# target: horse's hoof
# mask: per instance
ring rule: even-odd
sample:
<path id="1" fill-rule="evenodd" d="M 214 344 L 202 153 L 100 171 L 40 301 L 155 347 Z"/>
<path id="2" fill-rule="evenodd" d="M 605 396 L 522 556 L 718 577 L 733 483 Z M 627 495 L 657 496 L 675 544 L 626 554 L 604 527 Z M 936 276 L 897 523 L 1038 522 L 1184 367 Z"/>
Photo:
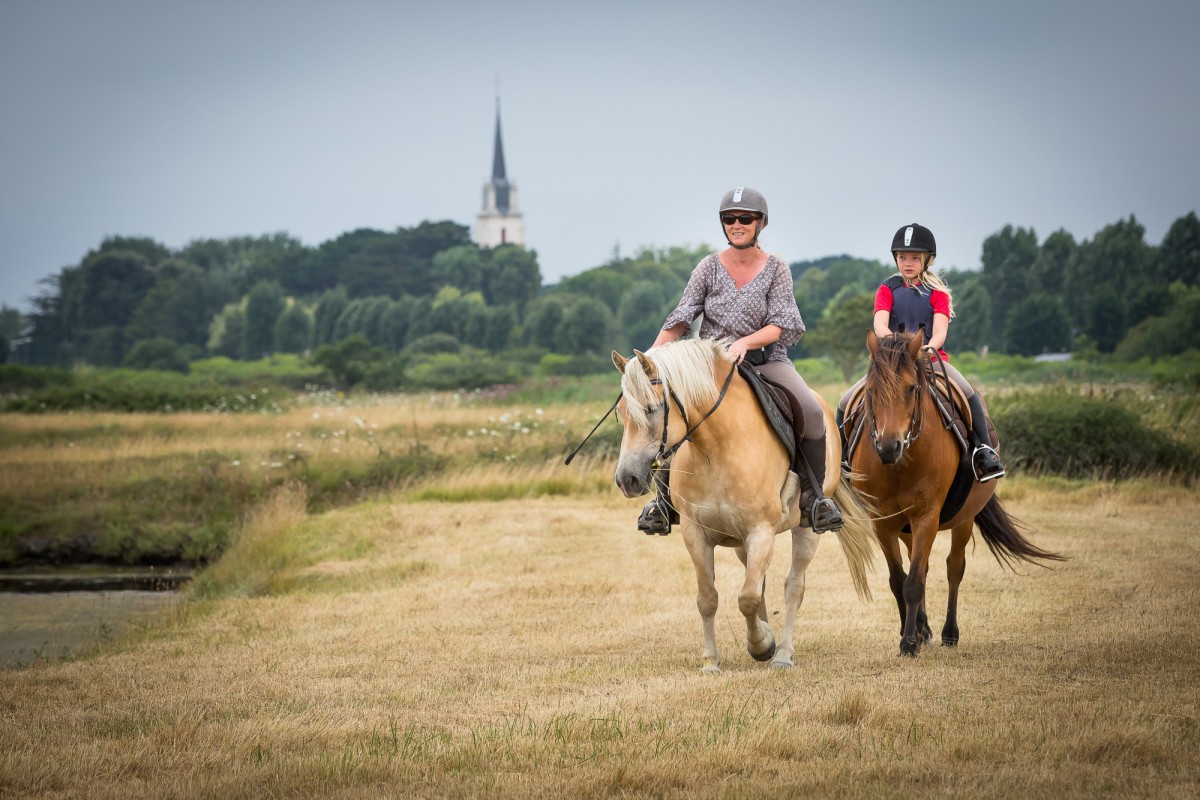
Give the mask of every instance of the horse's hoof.
<path id="1" fill-rule="evenodd" d="M 946 647 L 954 647 L 958 645 L 959 640 L 956 636 L 955 638 L 943 637 L 942 640 L 942 645 Z"/>
<path id="2" fill-rule="evenodd" d="M 772 634 L 768 649 L 760 653 L 756 653 L 751 649 L 749 643 L 747 643 L 747 650 L 754 659 L 759 662 L 763 662 L 771 660 L 774 656 L 777 649 L 775 640 Z"/>
<path id="3" fill-rule="evenodd" d="M 771 668 L 779 670 L 790 669 L 794 668 L 794 663 L 790 660 L 776 660 L 771 663 Z"/>
<path id="4" fill-rule="evenodd" d="M 706 674 L 715 675 L 720 673 L 721 671 L 720 667 L 714 664 L 706 664 L 701 670 L 702 674 Z"/>
<path id="5" fill-rule="evenodd" d="M 900 645 L 900 656 L 916 657 L 919 650 L 919 640 L 902 639 Z"/>

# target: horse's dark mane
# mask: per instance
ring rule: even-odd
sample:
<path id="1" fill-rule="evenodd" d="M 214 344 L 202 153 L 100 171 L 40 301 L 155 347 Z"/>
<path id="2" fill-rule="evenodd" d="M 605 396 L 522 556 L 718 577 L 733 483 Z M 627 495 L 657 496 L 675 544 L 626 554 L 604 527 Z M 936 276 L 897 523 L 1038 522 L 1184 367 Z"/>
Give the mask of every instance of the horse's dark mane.
<path id="1" fill-rule="evenodd" d="M 876 393 L 889 397 L 897 395 L 904 385 L 900 377 L 912 370 L 920 381 L 923 372 L 914 361 L 909 352 L 908 348 L 913 337 L 921 334 L 912 334 L 899 333 L 878 339 L 878 346 L 868 368 L 866 387 Z"/>

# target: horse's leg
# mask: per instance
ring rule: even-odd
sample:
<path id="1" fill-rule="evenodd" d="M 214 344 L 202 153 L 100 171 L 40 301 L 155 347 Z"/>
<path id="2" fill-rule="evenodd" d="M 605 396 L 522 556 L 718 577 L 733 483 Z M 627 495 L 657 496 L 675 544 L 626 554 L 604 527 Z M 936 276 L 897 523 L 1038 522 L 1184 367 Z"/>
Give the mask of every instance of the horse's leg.
<path id="1" fill-rule="evenodd" d="M 739 548 L 739 556 L 744 549 L 743 563 L 746 567 L 745 578 L 738 597 L 739 609 L 746 619 L 747 629 L 747 650 L 756 661 L 768 661 L 774 656 L 776 649 L 775 639 L 767 618 L 765 595 L 765 579 L 773 551 L 775 532 L 766 526 L 750 532 L 745 538 L 743 548 Z"/>
<path id="2" fill-rule="evenodd" d="M 918 611 L 917 630 L 918 635 L 922 644 L 925 644 L 932 640 L 932 631 L 930 627 L 926 604 L 926 598 L 923 594 Z M 929 564 L 926 560 L 923 578 L 923 583 L 927 586 L 928 578 Z"/>
<path id="3" fill-rule="evenodd" d="M 904 568 L 900 547 L 900 537 L 891 531 L 885 532 L 876 527 L 876 536 L 880 544 L 889 572 L 889 586 L 897 603 L 900 620 L 901 630 L 903 633 L 906 617 L 906 612 L 903 589 L 907 574 Z"/>
<path id="4" fill-rule="evenodd" d="M 965 573 L 966 559 L 966 546 L 972 536 L 974 524 L 972 519 L 952 529 L 952 540 L 951 547 L 947 560 L 947 572 L 949 588 L 946 620 L 942 632 L 942 642 L 944 646 L 955 646 L 959 640 L 959 630 L 957 622 L 957 605 L 959 588 Z"/>
<path id="5" fill-rule="evenodd" d="M 718 597 L 715 583 L 714 546 L 706 540 L 696 527 L 690 524 L 684 524 L 684 542 L 692 558 L 697 580 L 697 607 L 702 620 L 704 643 L 702 671 L 708 673 L 720 673 L 720 660 L 715 633 L 715 617 L 718 606 Z"/>
<path id="6" fill-rule="evenodd" d="M 794 666 L 794 643 L 793 639 L 795 619 L 805 593 L 807 567 L 815 555 L 821 537 L 806 528 L 798 527 L 792 529 L 792 557 L 790 570 L 785 589 L 785 614 L 783 628 L 777 644 L 777 648 L 772 667 L 779 668 L 789 668 Z"/>
<path id="7" fill-rule="evenodd" d="M 915 656 L 920 646 L 926 641 L 922 627 L 928 628 L 923 610 L 929 559 L 938 525 L 938 510 L 934 508 L 931 514 L 928 510 L 923 516 L 909 519 L 913 533 L 910 553 L 911 557 L 908 574 L 903 586 L 903 593 L 905 608 L 905 619 L 900 645 L 902 655 Z"/>
<path id="8" fill-rule="evenodd" d="M 932 639 L 932 632 L 929 626 L 924 597 L 923 596 L 921 602 L 916 612 L 916 622 L 918 634 L 921 638 L 922 642 L 926 642 Z M 913 558 L 913 537 L 909 534 L 904 534 L 900 537 L 904 540 L 911 570 Z M 904 620 L 907 616 L 902 594 L 903 590 L 901 584 L 901 588 L 897 594 L 897 599 L 901 609 L 901 630 L 903 635 Z M 928 574 L 928 565 L 927 563 L 923 580 L 927 584 Z"/>

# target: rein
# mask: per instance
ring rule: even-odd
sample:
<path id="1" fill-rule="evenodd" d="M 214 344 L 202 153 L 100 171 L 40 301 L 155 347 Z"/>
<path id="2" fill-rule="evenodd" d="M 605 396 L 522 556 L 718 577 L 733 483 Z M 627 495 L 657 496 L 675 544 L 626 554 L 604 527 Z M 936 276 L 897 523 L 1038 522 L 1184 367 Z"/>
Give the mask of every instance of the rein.
<path id="1" fill-rule="evenodd" d="M 617 407 L 619 403 L 623 393 L 619 393 L 617 398 L 593 428 L 569 456 L 565 460 L 564 464 L 569 466 L 575 456 L 592 436 L 600 426 Z"/>
<path id="2" fill-rule="evenodd" d="M 692 433 L 717 410 L 725 397 L 737 367 L 737 362 L 733 362 L 714 404 L 693 426 L 689 424 L 684 406 L 672 388 L 668 387 L 669 397 L 665 394 L 663 398 L 664 420 L 663 430 L 658 453 L 655 458 L 655 464 L 660 465 L 668 461 L 685 442 L 690 442 Z M 668 433 L 669 409 L 671 399 L 679 407 L 686 429 L 684 436 L 675 444 L 668 449 L 666 445 Z M 662 381 L 658 379 L 653 379 L 650 385 L 658 385 Z"/>

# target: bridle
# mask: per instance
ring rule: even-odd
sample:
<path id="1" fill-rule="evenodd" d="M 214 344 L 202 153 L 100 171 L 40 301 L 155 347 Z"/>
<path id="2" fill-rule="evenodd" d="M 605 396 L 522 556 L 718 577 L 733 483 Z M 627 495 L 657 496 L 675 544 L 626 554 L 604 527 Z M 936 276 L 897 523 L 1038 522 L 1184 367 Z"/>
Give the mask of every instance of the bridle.
<path id="1" fill-rule="evenodd" d="M 901 454 L 919 438 L 923 422 L 923 412 L 922 393 L 928 390 L 927 379 L 923 364 L 915 363 L 916 387 L 913 400 L 913 408 L 907 431 L 900 443 Z M 874 410 L 873 401 L 874 392 L 868 391 L 864 393 L 873 446 L 879 453 L 879 447 L 877 421 Z"/>
<path id="2" fill-rule="evenodd" d="M 663 466 L 685 442 L 690 442 L 692 433 L 712 415 L 723 401 L 737 368 L 737 363 L 733 362 L 714 404 L 693 426 L 689 423 L 685 407 L 669 383 L 662 397 L 663 425 L 658 451 L 652 463 L 655 468 Z M 667 445 L 670 407 L 672 400 L 678 408 L 686 429 L 682 438 L 668 449 Z M 650 380 L 650 385 L 663 385 L 663 380 L 655 378 Z"/>
<path id="3" fill-rule="evenodd" d="M 725 397 L 737 367 L 737 362 L 733 363 L 714 404 L 694 426 L 689 424 L 684 406 L 672 387 L 667 386 L 668 392 L 663 394 L 662 403 L 664 423 L 659 447 L 653 463 L 655 467 L 661 466 L 686 442 L 690 441 L 691 434 L 714 413 Z M 667 444 L 670 405 L 672 401 L 677 405 L 685 424 L 686 432 L 681 440 L 667 449 Z M 612 412 L 616 409 L 623 396 L 622 392 L 589 433 L 564 462 L 568 466 L 575 456 Z M 662 379 L 650 379 L 650 385 L 663 385 Z"/>

